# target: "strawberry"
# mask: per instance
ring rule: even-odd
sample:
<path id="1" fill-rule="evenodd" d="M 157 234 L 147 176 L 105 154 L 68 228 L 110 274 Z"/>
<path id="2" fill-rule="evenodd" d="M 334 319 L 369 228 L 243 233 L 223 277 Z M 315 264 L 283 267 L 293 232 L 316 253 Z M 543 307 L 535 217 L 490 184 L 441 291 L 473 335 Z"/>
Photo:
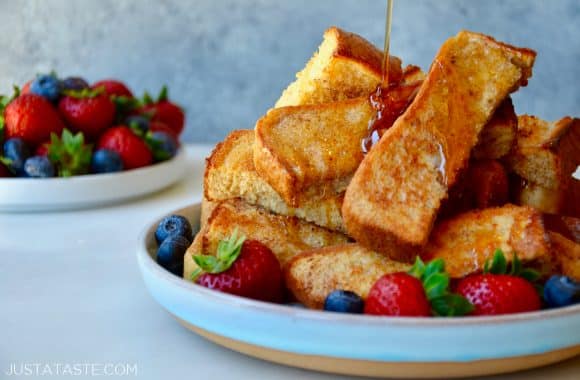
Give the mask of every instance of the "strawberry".
<path id="1" fill-rule="evenodd" d="M 18 96 L 8 103 L 4 110 L 4 116 L 0 118 L 0 131 L 4 123 L 6 139 L 17 137 L 21 138 L 29 145 L 33 147 L 48 140 L 52 132 L 59 134 L 64 128 L 64 124 L 50 102 L 43 97 L 38 95 L 30 93 Z M 0 115 L 1 117 L 2 106 L 0 103 Z"/>
<path id="2" fill-rule="evenodd" d="M 400 316 L 430 316 L 430 306 L 424 291 L 421 281 L 414 277 L 404 272 L 383 275 L 373 286 L 370 291 L 366 301 L 364 310 L 365 314 Z"/>
<path id="3" fill-rule="evenodd" d="M 164 123 L 178 135 L 180 135 L 184 127 L 185 116 L 183 110 L 178 106 L 168 100 L 168 90 L 166 86 L 164 86 L 161 91 L 156 101 L 152 100 L 149 94 L 146 93 L 143 100 L 144 105 L 138 112 L 142 114 L 151 115 L 151 121 L 155 121 Z"/>
<path id="4" fill-rule="evenodd" d="M 444 270 L 444 263 L 442 259 L 433 260 L 426 265 L 417 257 L 415 264 L 408 273 L 400 272 L 384 275 L 373 285 L 365 302 L 365 307 L 364 311 L 366 314 L 396 316 L 429 316 L 433 314 L 440 316 L 449 316 L 464 315 L 472 310 L 472 305 L 464 298 L 448 291 L 449 283 L 449 276 Z"/>
<path id="5" fill-rule="evenodd" d="M 106 79 L 97 82 L 92 85 L 91 88 L 96 90 L 102 88 L 105 94 L 109 96 L 115 95 L 116 96 L 122 96 L 132 98 L 133 96 L 132 92 L 128 88 L 125 84 L 119 81 L 112 79 Z"/>
<path id="6" fill-rule="evenodd" d="M 151 152 L 145 142 L 137 136 L 127 127 L 122 125 L 108 129 L 100 138 L 97 144 L 97 149 L 108 149 L 117 152 L 122 158 L 124 170 L 132 169 L 149 165 L 153 162 L 153 157 Z"/>
<path id="7" fill-rule="evenodd" d="M 112 125 L 115 117 L 115 104 L 101 91 L 85 89 L 80 91 L 69 90 L 65 92 L 66 96 L 61 99 L 58 105 L 59 111 L 69 126 L 78 131 L 83 132 L 86 138 L 90 139 L 94 139 L 100 135 L 103 131 Z"/>
<path id="8" fill-rule="evenodd" d="M 230 238 L 219 242 L 216 255 L 194 255 L 193 258 L 199 267 L 193 274 L 192 279 L 199 284 L 208 288 L 244 297 L 271 302 L 281 302 L 283 298 L 283 282 L 281 268 L 277 258 L 268 247 L 256 240 L 246 240 L 243 236 L 238 238 L 235 231 Z"/>
<path id="9" fill-rule="evenodd" d="M 541 301 L 536 288 L 530 281 L 534 281 L 540 277 L 538 273 L 529 269 L 521 270 L 521 264 L 515 253 L 511 266 L 511 271 L 507 274 L 507 265 L 502 250 L 496 250 L 491 266 L 487 262 L 483 274 L 470 275 L 464 278 L 457 284 L 456 291 L 468 299 L 475 306 L 472 315 L 496 315 L 532 311 L 540 309 Z"/>

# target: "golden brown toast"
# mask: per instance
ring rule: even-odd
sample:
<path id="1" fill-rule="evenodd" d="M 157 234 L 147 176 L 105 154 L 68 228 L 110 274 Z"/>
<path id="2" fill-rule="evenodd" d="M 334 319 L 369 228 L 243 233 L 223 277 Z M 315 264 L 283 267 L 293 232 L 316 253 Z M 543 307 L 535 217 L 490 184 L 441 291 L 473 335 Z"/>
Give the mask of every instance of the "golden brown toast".
<path id="1" fill-rule="evenodd" d="M 563 214 L 575 217 L 580 217 L 580 181 L 571 176 L 580 164 L 580 119 L 574 119 L 567 117 L 554 122 L 548 122 L 533 116 L 523 115 L 518 118 L 518 130 L 517 143 L 515 147 L 505 159 L 508 168 L 524 180 L 514 188 L 515 200 L 519 203 L 533 206 L 545 212 Z"/>
<path id="2" fill-rule="evenodd" d="M 189 257 L 192 253 L 215 254 L 219 241 L 229 237 L 236 229 L 248 239 L 258 240 L 271 249 L 277 257 L 283 267 L 294 255 L 303 251 L 347 242 L 348 238 L 339 232 L 333 232 L 297 218 L 272 214 L 258 207 L 250 205 L 240 200 L 227 200 L 219 203 L 214 209 L 202 230 L 201 243 L 196 245 L 189 249 L 184 258 L 185 277 L 191 276 L 192 270 L 195 266 Z M 193 248 L 201 251 L 194 253 Z"/>
<path id="3" fill-rule="evenodd" d="M 441 222 L 434 227 L 428 243 L 422 250 L 421 257 L 426 261 L 442 257 L 446 264 L 446 269 L 452 278 L 460 278 L 472 273 L 482 270 L 486 260 L 491 259 L 496 249 L 501 249 L 506 256 L 506 260 L 511 260 L 515 252 L 522 261 L 529 261 L 539 259 L 548 253 L 549 248 L 546 234 L 540 213 L 532 208 L 509 205 L 501 207 L 470 211 Z"/>
<path id="4" fill-rule="evenodd" d="M 340 210 L 342 203 L 343 194 L 333 195 L 320 199 L 303 199 L 298 208 L 289 207 L 278 194 L 255 170 L 253 159 L 254 131 L 250 130 L 238 130 L 230 133 L 223 142 L 219 143 L 206 161 L 206 166 L 204 178 L 204 190 L 205 198 L 212 201 L 220 201 L 235 198 L 240 198 L 250 204 L 257 205 L 277 214 L 297 217 L 329 229 L 339 231 L 344 231 Z"/>
<path id="5" fill-rule="evenodd" d="M 410 270 L 410 265 L 391 260 L 384 256 L 369 250 L 356 243 L 350 243 L 306 251 L 294 257 L 288 264 L 285 271 L 286 284 L 298 301 L 310 308 L 322 309 L 326 297 L 331 291 L 339 289 L 352 291 L 365 299 L 373 284 L 384 274 Z"/>
<path id="6" fill-rule="evenodd" d="M 446 41 L 439 51 L 423 84 L 411 105 L 364 158 L 347 189 L 342 210 L 343 219 L 349 235 L 365 246 L 400 260 L 409 261 L 416 255 L 417 249 L 425 245 L 443 199 L 447 198 L 448 190 L 455 183 L 458 173 L 464 168 L 477 141 L 479 133 L 508 94 L 527 83 L 535 57 L 535 52 L 503 44 L 485 35 L 464 31 Z"/>
<path id="7" fill-rule="evenodd" d="M 338 194 L 345 190 L 354 172 L 363 158 L 360 141 L 368 134 L 368 125 L 375 112 L 368 99 L 364 97 L 345 101 L 316 105 L 277 108 L 271 110 L 257 122 L 255 130 L 254 161 L 256 171 L 277 191 L 287 204 L 296 207 L 300 205 L 301 198 L 321 198 L 328 194 Z"/>
<path id="8" fill-rule="evenodd" d="M 296 75 L 297 79 L 289 85 L 275 105 L 277 107 L 326 103 L 369 95 L 378 85 L 381 81 L 381 70 L 383 55 L 382 51 L 378 49 L 365 39 L 358 35 L 344 31 L 336 27 L 331 27 L 325 31 L 322 42 L 317 51 L 309 61 L 304 69 Z M 389 66 L 393 76 L 397 70 L 400 76 L 401 64 L 400 59 L 391 56 Z"/>
<path id="9" fill-rule="evenodd" d="M 563 274 L 572 278 L 577 281 L 580 281 L 580 245 L 570 240 L 558 233 L 549 231 L 548 233 L 551 243 L 552 255 L 555 256 L 560 265 L 561 274 Z"/>
<path id="10" fill-rule="evenodd" d="M 501 103 L 491 119 L 482 130 L 479 136 L 478 142 L 472 153 L 472 157 L 476 159 L 499 159 L 505 156 L 509 153 L 516 141 L 517 127 L 518 119 L 510 96 Z"/>

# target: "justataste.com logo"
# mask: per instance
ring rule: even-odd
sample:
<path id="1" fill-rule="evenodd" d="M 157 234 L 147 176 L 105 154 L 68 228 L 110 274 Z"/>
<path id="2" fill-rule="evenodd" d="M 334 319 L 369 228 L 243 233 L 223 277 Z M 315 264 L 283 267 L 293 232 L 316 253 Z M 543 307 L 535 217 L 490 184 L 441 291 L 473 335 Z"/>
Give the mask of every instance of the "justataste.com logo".
<path id="1" fill-rule="evenodd" d="M 28 362 L 26 363 L 11 363 L 5 373 L 5 375 L 14 377 L 25 376 L 36 376 L 57 377 L 59 378 L 68 376 L 72 377 L 77 376 L 99 376 L 118 377 L 137 376 L 138 368 L 136 364 L 122 363 L 36 363 Z"/>

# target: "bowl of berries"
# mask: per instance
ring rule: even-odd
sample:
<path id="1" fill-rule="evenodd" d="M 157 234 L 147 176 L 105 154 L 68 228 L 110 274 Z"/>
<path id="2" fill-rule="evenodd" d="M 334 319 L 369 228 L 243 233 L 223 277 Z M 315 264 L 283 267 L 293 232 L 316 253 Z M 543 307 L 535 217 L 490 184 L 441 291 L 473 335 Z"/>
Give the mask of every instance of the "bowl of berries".
<path id="1" fill-rule="evenodd" d="M 147 194 L 161 189 L 179 180 L 185 172 L 185 155 L 180 148 L 179 137 L 184 128 L 185 116 L 182 108 L 169 100 L 167 87 L 163 87 L 156 99 L 147 93 L 141 98 L 135 97 L 130 89 L 118 80 L 108 79 L 89 84 L 85 79 L 78 77 L 60 78 L 54 73 L 39 75 L 21 88 L 15 87 L 12 96 L 0 96 L 0 211 L 39 211 L 90 207 L 117 202 Z"/>
<path id="2" fill-rule="evenodd" d="M 354 242 L 300 253 L 283 266 L 279 251 L 270 240 L 256 240 L 257 232 L 248 232 L 259 216 L 244 215 L 246 225 L 239 224 L 233 231 L 220 221 L 220 206 L 210 210 L 198 203 L 157 219 L 146 228 L 139 241 L 137 258 L 146 287 L 155 300 L 184 326 L 215 343 L 254 357 L 297 367 L 342 374 L 384 377 L 427 378 L 487 375 L 537 367 L 570 358 L 580 353 L 580 284 L 563 275 L 553 275 L 546 279 L 514 257 L 509 261 L 499 249 L 483 271 L 451 282 L 442 260 L 423 262 L 418 258 L 414 265 L 385 269 L 363 297 L 355 292 L 326 285 L 330 283 L 365 283 L 364 276 L 374 276 L 368 268 L 378 265 L 366 256 L 353 250 Z M 298 302 L 294 281 L 308 283 L 307 291 L 313 292 L 321 286 L 330 289 L 320 305 L 311 310 Z M 301 274 L 292 274 L 294 263 L 304 258 L 311 265 Z M 356 262 L 365 263 L 366 270 L 347 270 L 348 265 L 357 266 Z M 334 272 L 351 279 L 330 280 Z M 350 263 L 344 259 L 347 254 L 356 259 Z"/>

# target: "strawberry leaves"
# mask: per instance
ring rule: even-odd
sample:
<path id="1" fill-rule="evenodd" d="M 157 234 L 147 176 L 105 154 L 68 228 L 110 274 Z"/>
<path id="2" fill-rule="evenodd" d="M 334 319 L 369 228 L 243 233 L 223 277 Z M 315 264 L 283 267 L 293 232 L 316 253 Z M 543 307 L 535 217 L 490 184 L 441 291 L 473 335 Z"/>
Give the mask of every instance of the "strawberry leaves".
<path id="1" fill-rule="evenodd" d="M 51 134 L 51 141 L 48 150 L 48 157 L 53 164 L 57 167 L 58 176 L 63 177 L 69 177 L 74 175 L 85 174 L 89 171 L 92 149 L 92 144 L 85 144 L 84 134 L 80 132 L 74 135 L 68 130 L 64 129 L 60 138 L 54 133 Z"/>
<path id="2" fill-rule="evenodd" d="M 200 275 L 204 273 L 210 273 L 214 274 L 223 272 L 229 269 L 241 253 L 242 246 L 246 238 L 244 235 L 238 236 L 238 232 L 236 229 L 229 238 L 222 240 L 218 243 L 217 251 L 215 256 L 211 255 L 192 255 L 193 259 L 199 268 L 196 269 L 192 274 L 191 279 L 195 282 Z"/>
<path id="3" fill-rule="evenodd" d="M 450 280 L 449 276 L 445 271 L 445 262 L 441 259 L 437 259 L 425 264 L 418 256 L 416 262 L 408 273 L 422 282 L 425 293 L 430 304 L 433 314 L 437 316 L 460 316 L 470 313 L 473 309 L 473 305 L 465 298 L 459 295 L 449 292 L 449 284 Z"/>
<path id="4" fill-rule="evenodd" d="M 509 266 L 503 252 L 500 248 L 495 250 L 492 260 L 487 260 L 484 265 L 483 274 L 496 274 L 501 275 L 505 274 L 522 278 L 533 284 L 540 293 L 543 291 L 542 287 L 537 282 L 541 277 L 540 272 L 530 268 L 524 268 L 515 251 Z"/>

